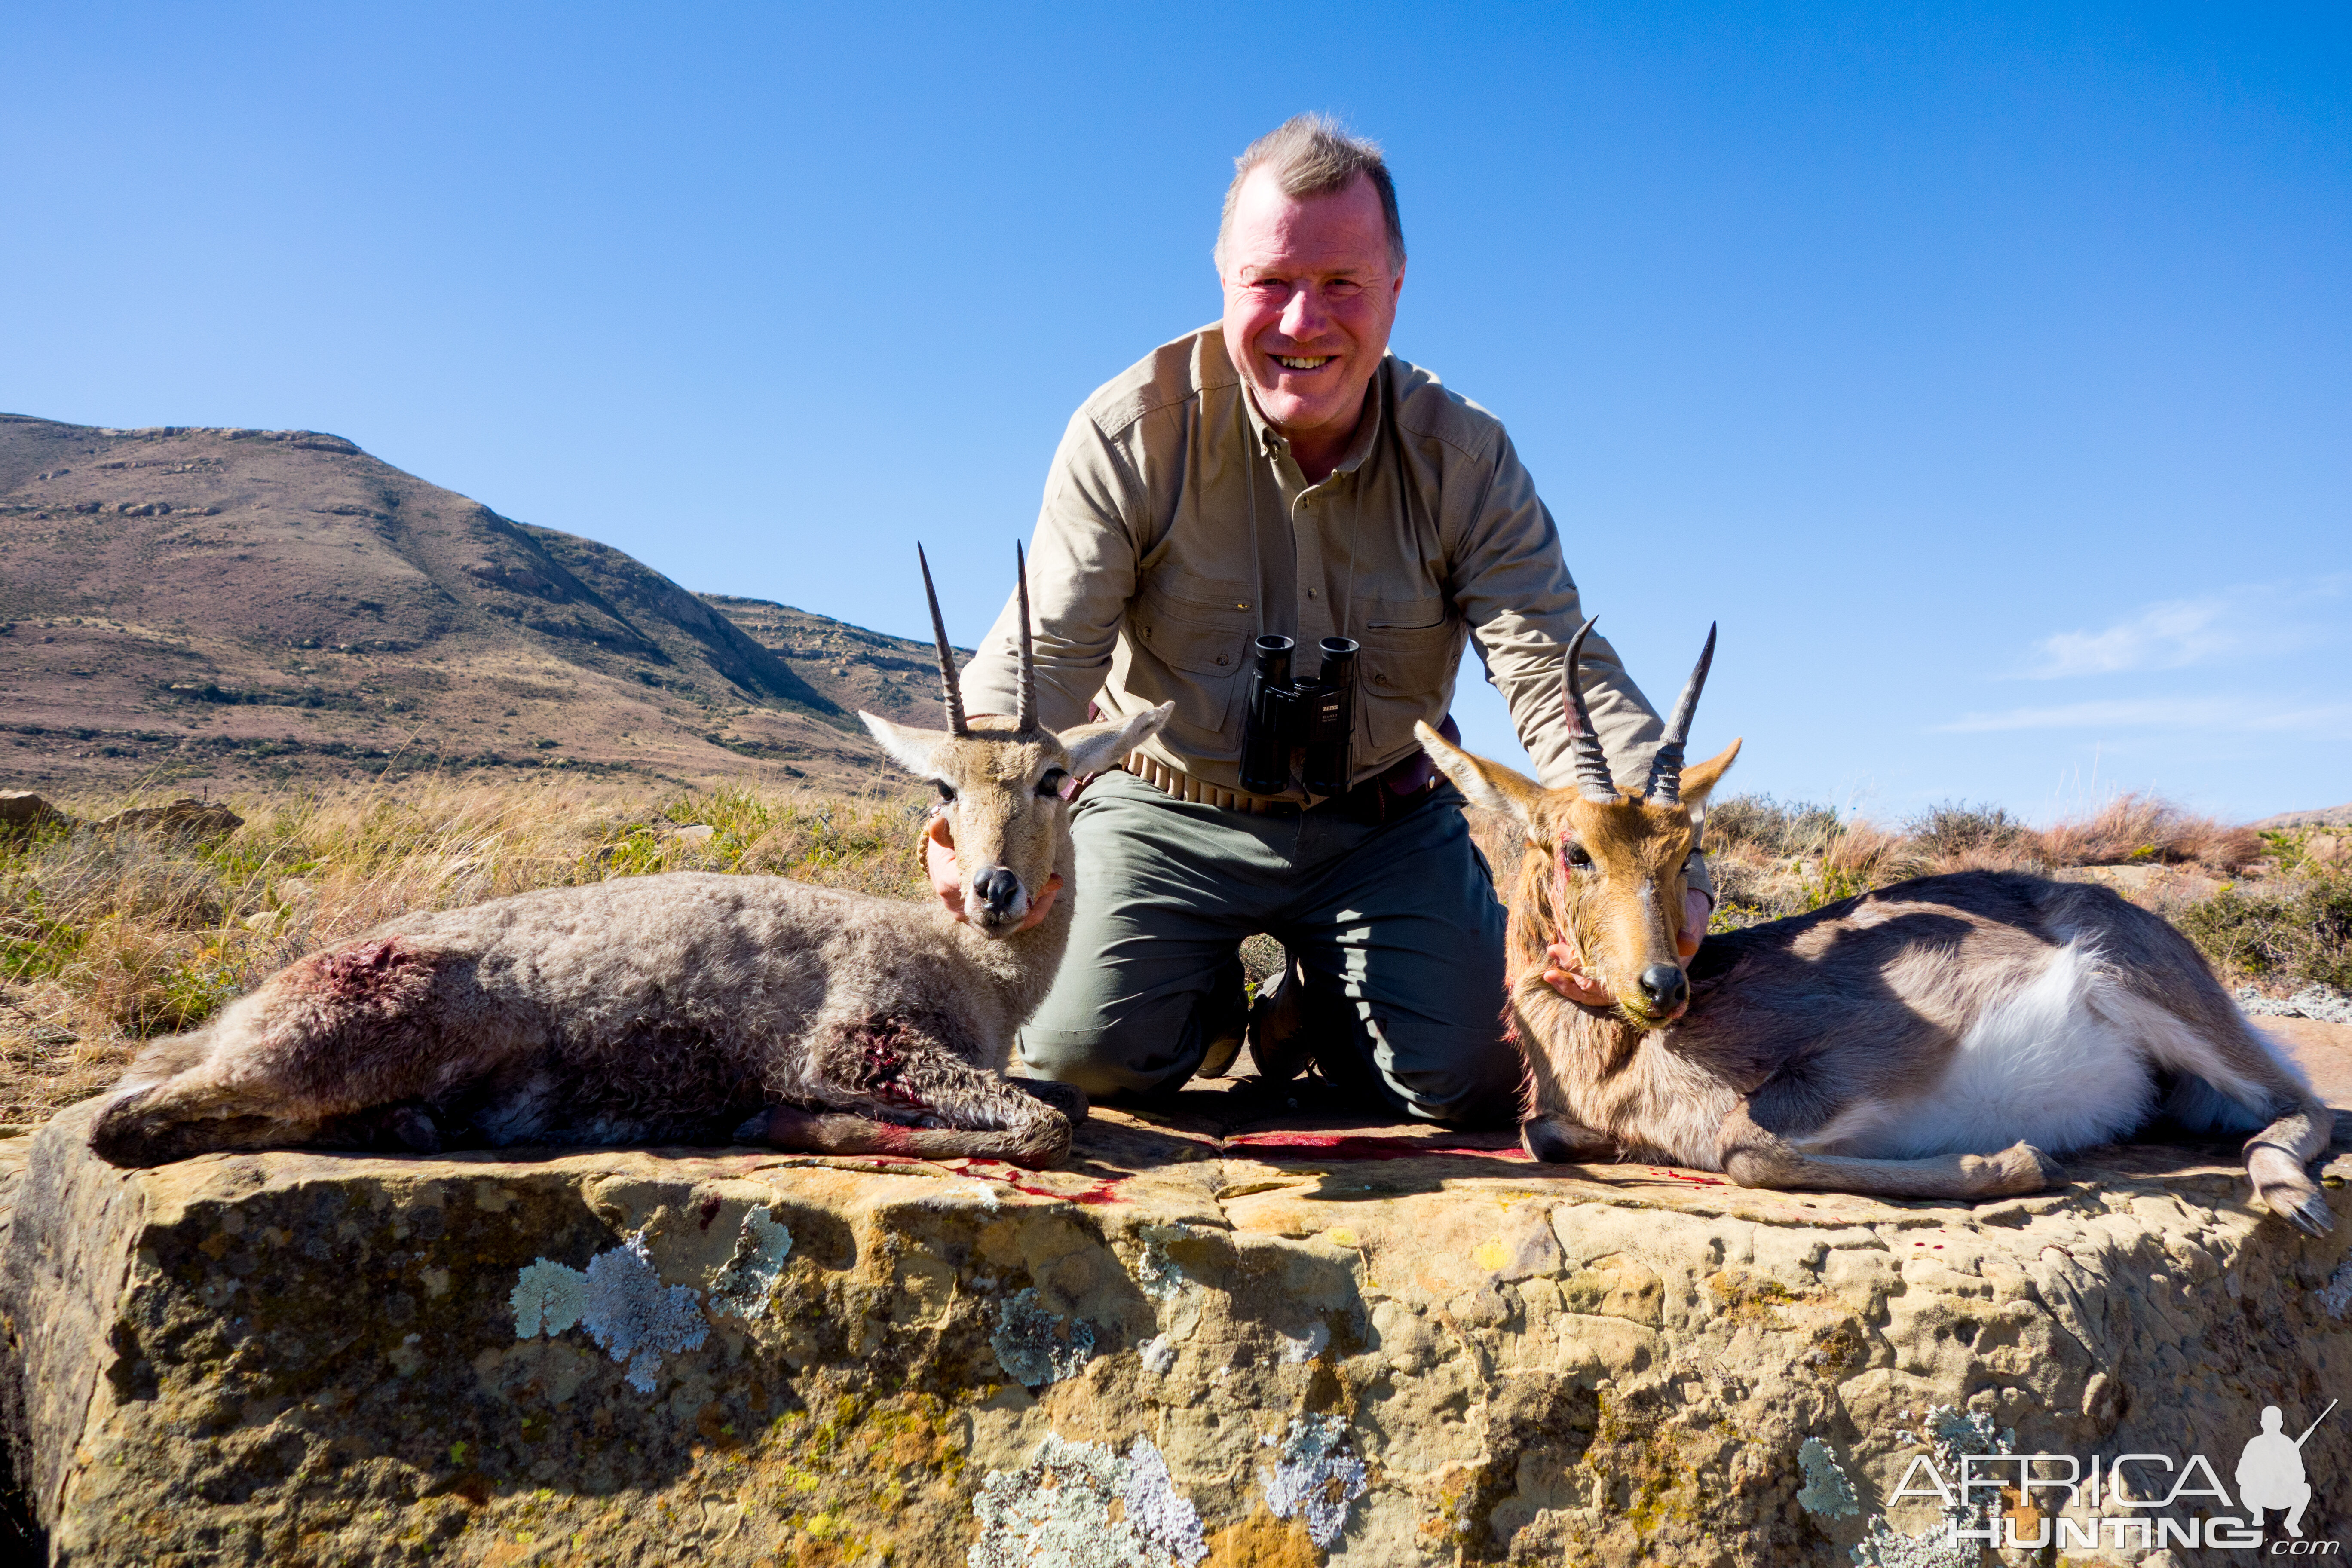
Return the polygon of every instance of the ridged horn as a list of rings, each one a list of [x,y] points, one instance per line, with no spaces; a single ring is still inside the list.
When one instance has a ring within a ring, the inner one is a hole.
[[[1018,730],[1026,733],[1036,726],[1037,710],[1029,596],[1025,571],[1025,556],[1020,544],[1016,542],[1017,601],[1020,624],[1019,651],[1020,657],[1016,718]]]
[[[919,542],[919,562],[921,567],[930,615],[933,623],[943,688],[943,697],[950,733],[961,737],[969,733],[952,649],[945,627],[927,559]]]
[[[1602,744],[1593,725],[1577,672],[1581,649],[1598,616],[1587,620],[1568,644],[1563,663],[1564,706],[1570,731],[1572,755],[1577,784],[1585,799],[1606,804],[1615,803],[1619,796]]]
[[[1678,699],[1653,759],[1646,791],[1647,798],[1654,804],[1670,805],[1678,804],[1685,750],[1696,704],[1707,676],[1717,640],[1717,626],[1712,622],[1703,650]]]

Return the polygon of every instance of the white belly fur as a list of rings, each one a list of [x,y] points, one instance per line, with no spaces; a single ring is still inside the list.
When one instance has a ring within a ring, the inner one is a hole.
[[[2095,950],[2078,940],[2055,952],[2034,981],[1988,1009],[1964,1035],[1940,1081],[1920,1096],[1898,1102],[1853,1107],[1799,1146],[1809,1152],[1877,1158],[1913,1158],[1956,1152],[1990,1153],[2023,1141],[2053,1154],[2113,1141],[2145,1123],[2154,1110],[2154,1074],[2146,1054],[2113,1018],[2132,1009],[2099,994],[2113,989]]]

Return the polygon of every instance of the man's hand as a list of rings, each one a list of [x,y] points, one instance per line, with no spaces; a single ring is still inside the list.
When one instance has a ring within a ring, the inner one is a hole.
[[[1607,1006],[1614,1005],[1614,998],[1605,984],[1583,973],[1580,957],[1571,942],[1564,939],[1547,948],[1548,965],[1540,978],[1568,998],[1586,1005]],[[1676,934],[1677,955],[1685,962],[1696,954],[1706,931],[1713,904],[1707,895],[1693,890],[1685,893],[1683,929]]]
[[[925,865],[935,896],[956,921],[966,922],[960,863],[945,812],[935,812],[922,834]],[[1040,923],[1050,912],[1063,884],[1057,872],[1050,876],[1045,890],[1034,897],[1029,909],[1016,931],[1026,931]]]

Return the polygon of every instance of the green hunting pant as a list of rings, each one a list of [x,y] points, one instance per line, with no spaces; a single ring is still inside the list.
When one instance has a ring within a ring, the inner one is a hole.
[[[1507,1125],[1517,1116],[1523,1064],[1503,1036],[1505,912],[1463,817],[1459,793],[1441,781],[1432,799],[1384,825],[1349,821],[1328,812],[1264,816],[1177,800],[1123,771],[1094,779],[1073,809],[1076,900],[1070,945],[1051,992],[1018,1041],[1030,1071],[1101,1095],[1177,1088],[1192,1076],[1213,1040],[1237,1033],[1244,1009],[1240,941],[1260,931],[1278,939],[1303,968],[1308,1037],[1328,1077],[1378,1095],[1407,1116]]]

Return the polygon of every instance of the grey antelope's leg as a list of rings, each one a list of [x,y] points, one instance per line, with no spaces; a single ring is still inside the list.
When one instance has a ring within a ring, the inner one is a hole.
[[[745,1122],[736,1137],[802,1152],[844,1154],[885,1153],[922,1158],[991,1158],[1039,1169],[1057,1164],[1067,1154],[1074,1122],[1086,1113],[1082,1094],[1075,1101],[1076,1119],[1049,1102],[1070,1100],[1058,1084],[1034,1093],[1035,1085],[1006,1079],[972,1065],[917,1024],[899,1018],[877,1017],[831,1030],[816,1045],[819,1110],[775,1106]]]
[[[89,1134],[93,1151],[118,1166],[152,1166],[212,1151],[276,1147],[317,1141],[365,1143],[381,1131],[415,1148],[434,1142],[429,1117],[398,1115],[399,1107],[422,1096],[447,1051],[426,1015],[446,960],[395,936],[312,954],[282,971],[202,1030],[159,1043],[143,1053],[106,1102]],[[362,1116],[375,1108],[388,1108],[390,1119]]]
[[[2021,1142],[1990,1155],[1956,1154],[1914,1159],[1875,1159],[1805,1153],[1754,1122],[1745,1102],[1724,1120],[1720,1136],[1721,1170],[1740,1185],[1769,1189],[1830,1191],[1884,1197],[1978,1199],[2037,1192],[2060,1180],[2060,1164],[2040,1150]]]

